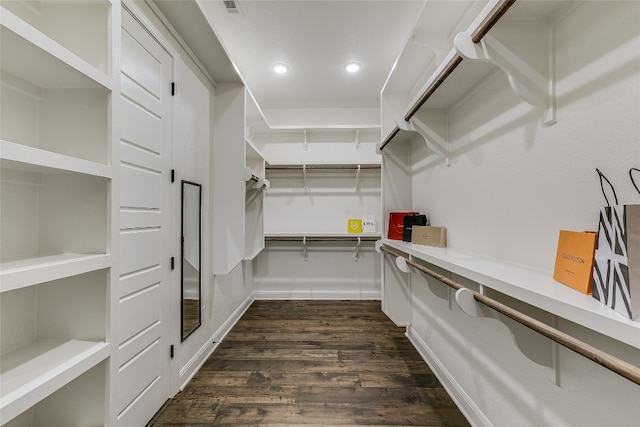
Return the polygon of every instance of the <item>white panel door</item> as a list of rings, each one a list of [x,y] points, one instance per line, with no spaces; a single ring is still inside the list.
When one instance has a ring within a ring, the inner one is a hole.
[[[144,426],[170,395],[170,288],[170,171],[171,99],[172,57],[125,9],[122,18],[121,98],[120,195],[120,268],[118,318],[117,324],[118,352],[112,403],[115,407],[118,426]]]

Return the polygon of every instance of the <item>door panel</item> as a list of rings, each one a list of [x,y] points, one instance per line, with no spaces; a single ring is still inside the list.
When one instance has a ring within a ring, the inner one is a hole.
[[[120,187],[120,270],[118,316],[118,341],[117,369],[112,397],[119,426],[143,426],[170,396],[170,355],[169,351],[170,281],[169,251],[170,241],[170,139],[172,58],[162,47],[124,8],[122,21],[121,104]]]

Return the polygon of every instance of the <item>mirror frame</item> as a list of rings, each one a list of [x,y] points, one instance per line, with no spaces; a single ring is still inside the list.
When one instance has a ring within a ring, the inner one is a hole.
[[[181,282],[181,323],[181,342],[187,338],[196,330],[200,327],[202,323],[201,312],[202,304],[201,300],[202,296],[202,274],[201,270],[202,264],[202,185],[191,181],[182,180],[181,191]],[[185,309],[184,305],[185,295],[185,276],[184,272],[185,262],[185,224],[185,199],[187,186],[192,186],[197,187],[198,193],[198,275],[198,322],[194,327],[185,332]]]

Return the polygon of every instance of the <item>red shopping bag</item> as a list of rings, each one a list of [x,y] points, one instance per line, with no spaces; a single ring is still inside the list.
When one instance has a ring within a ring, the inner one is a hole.
[[[388,233],[388,239],[397,240],[403,240],[404,220],[405,215],[414,215],[418,212],[390,212],[389,220]]]

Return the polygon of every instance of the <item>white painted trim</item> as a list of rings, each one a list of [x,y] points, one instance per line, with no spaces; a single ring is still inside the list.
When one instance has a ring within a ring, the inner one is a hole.
[[[254,290],[254,300],[381,300],[381,291],[360,291],[356,290],[346,291],[308,290]]]
[[[413,328],[408,327],[406,335],[410,341],[433,372],[437,378],[463,414],[473,426],[477,426],[492,427],[493,425],[453,376],[446,367],[434,353],[429,348],[423,339],[417,334]]]
[[[187,378],[183,380],[180,386],[178,387],[181,392],[199,370],[215,349],[219,343],[218,342],[214,343],[212,347],[207,351],[207,349],[212,341],[208,339],[205,343],[183,367],[179,372],[179,377],[181,381],[186,374]]]
[[[251,293],[226,320],[211,336],[204,344],[184,366],[179,372],[180,381],[186,375],[180,386],[181,392],[197,372],[198,372],[205,362],[211,355],[241,317],[255,300],[254,293]],[[207,348],[212,344],[209,343],[214,343],[207,352]]]
[[[127,10],[158,43],[172,58],[173,64],[172,70],[174,78],[176,70],[175,59],[180,57],[179,53],[169,41],[150,20],[138,4],[131,0],[126,0],[122,2],[123,8]],[[156,14],[151,10],[150,10],[154,16]],[[149,6],[145,3],[143,4],[147,6]]]
[[[170,22],[153,2],[149,0],[144,1],[151,10],[165,27],[178,44],[193,63],[214,88],[215,88],[217,84],[215,80],[198,58],[179,34]]]

